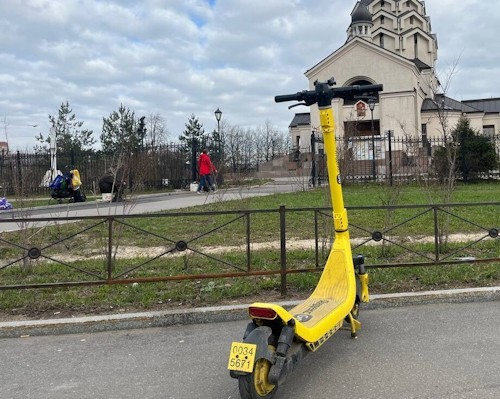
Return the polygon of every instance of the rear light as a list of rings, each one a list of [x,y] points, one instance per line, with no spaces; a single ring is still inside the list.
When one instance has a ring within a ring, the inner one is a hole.
[[[269,320],[273,320],[277,318],[277,314],[274,310],[266,308],[250,307],[249,309],[249,313],[251,317],[256,318]]]

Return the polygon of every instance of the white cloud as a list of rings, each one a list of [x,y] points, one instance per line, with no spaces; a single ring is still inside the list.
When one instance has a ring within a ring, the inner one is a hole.
[[[190,115],[196,114],[208,132],[217,126],[213,113],[218,106],[223,112],[223,119],[244,128],[264,124],[267,120],[286,131],[294,112],[272,102],[275,95],[295,92],[308,87],[304,72],[345,43],[347,29],[355,0],[216,0],[7,0],[2,0],[0,23],[0,117],[8,122],[8,136],[12,149],[33,147],[35,134],[48,132],[48,114],[56,114],[62,102],[68,101],[79,119],[99,137],[103,118],[123,104],[142,116],[156,111],[165,118],[173,140],[180,135]],[[449,93],[458,99],[500,96],[500,57],[496,42],[496,27],[500,17],[500,7],[489,2],[474,0],[426,0],[426,7],[439,43],[439,68],[443,71],[456,60],[461,58]],[[36,130],[28,124],[40,124]]]

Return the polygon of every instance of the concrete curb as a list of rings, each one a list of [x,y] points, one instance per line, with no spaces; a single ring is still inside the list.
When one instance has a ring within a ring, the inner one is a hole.
[[[117,330],[123,330],[144,328],[232,321],[248,319],[247,312],[248,304],[243,305],[223,306],[124,314],[68,318],[43,320],[4,322],[0,323],[0,338],[14,338],[34,336],[99,332]],[[363,310],[397,307],[435,303],[459,303],[489,301],[500,301],[500,287],[487,287],[485,288],[460,289],[393,294],[372,295],[369,303],[363,305]],[[301,301],[279,302],[284,308],[291,308]]]

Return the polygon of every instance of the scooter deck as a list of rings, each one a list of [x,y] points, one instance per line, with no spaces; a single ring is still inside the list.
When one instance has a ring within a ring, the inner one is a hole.
[[[288,322],[293,318],[295,322],[295,331],[296,337],[305,342],[314,343],[328,337],[341,327],[344,320],[354,305],[356,290],[355,277],[352,266],[349,262],[352,262],[350,247],[346,249],[332,249],[319,282],[316,288],[309,298],[289,311],[278,305],[273,304],[257,303],[251,306],[273,309],[284,322]]]
[[[343,253],[339,252],[332,252],[331,256],[333,264],[325,269],[315,290],[307,300],[290,310],[291,314],[306,327],[313,328],[323,319],[333,312],[347,300],[347,278]]]

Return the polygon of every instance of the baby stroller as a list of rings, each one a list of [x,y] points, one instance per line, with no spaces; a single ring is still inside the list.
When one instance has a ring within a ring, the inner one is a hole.
[[[62,203],[64,199],[68,199],[70,203],[71,202],[86,202],[86,197],[81,188],[81,184],[80,174],[77,169],[72,169],[67,172],[63,175],[59,175],[51,182],[49,186],[51,195],[52,198],[57,200],[60,203]]]

